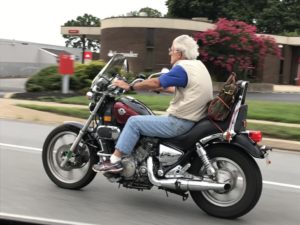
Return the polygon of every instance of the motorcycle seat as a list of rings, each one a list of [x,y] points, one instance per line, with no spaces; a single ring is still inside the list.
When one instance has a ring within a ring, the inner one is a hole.
[[[192,129],[182,135],[167,139],[163,139],[161,140],[161,144],[162,144],[182,150],[187,150],[191,148],[198,141],[202,138],[213,134],[223,132],[219,129],[220,127],[223,131],[227,129],[229,122],[229,120],[225,120],[224,122],[214,122],[209,119],[206,117],[195,124],[192,128]]]

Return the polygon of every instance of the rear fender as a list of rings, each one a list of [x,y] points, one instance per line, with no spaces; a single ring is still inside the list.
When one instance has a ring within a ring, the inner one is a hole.
[[[209,145],[220,144],[232,145],[242,150],[253,157],[258,158],[264,158],[264,153],[257,144],[250,140],[246,135],[242,134],[237,134],[229,144],[227,141],[222,141],[219,139],[212,140]]]

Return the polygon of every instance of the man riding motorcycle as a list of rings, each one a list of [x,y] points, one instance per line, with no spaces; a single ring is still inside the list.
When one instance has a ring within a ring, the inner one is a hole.
[[[150,137],[171,138],[185,133],[193,127],[195,123],[206,116],[207,107],[207,103],[213,99],[213,91],[211,78],[208,71],[202,62],[196,59],[198,55],[198,45],[194,39],[187,35],[182,35],[174,39],[172,46],[169,50],[169,54],[171,58],[172,69],[158,78],[153,78],[131,85],[122,80],[115,81],[114,85],[125,90],[161,90],[175,93],[174,97],[170,103],[167,116],[144,115],[140,115],[129,118],[117,142],[114,152],[108,161],[93,165],[93,170],[96,172],[104,171],[112,173],[118,173],[122,171],[121,157],[124,155],[129,155],[133,150],[141,135]]]

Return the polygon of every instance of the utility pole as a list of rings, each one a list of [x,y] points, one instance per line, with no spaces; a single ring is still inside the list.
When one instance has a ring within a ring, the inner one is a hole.
[[[81,39],[82,43],[82,63],[83,65],[85,60],[84,57],[86,48],[85,43],[86,45],[86,35],[82,35]]]

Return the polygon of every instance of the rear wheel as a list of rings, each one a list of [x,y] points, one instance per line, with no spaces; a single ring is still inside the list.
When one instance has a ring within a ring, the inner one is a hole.
[[[42,159],[44,168],[48,176],[54,183],[60,187],[68,189],[79,189],[87,185],[92,181],[96,174],[92,169],[92,166],[96,163],[98,158],[96,152],[89,148],[88,144],[85,144],[84,139],[80,142],[64,167],[61,163],[67,156],[72,144],[77,136],[80,130],[79,128],[69,125],[65,124],[58,127],[53,130],[47,137],[43,146]]]
[[[237,218],[249,212],[257,203],[260,197],[262,189],[262,177],[259,168],[253,158],[241,150],[233,148],[231,146],[220,145],[214,146],[207,150],[209,158],[212,164],[217,171],[218,182],[230,182],[231,188],[227,191],[190,191],[191,195],[194,201],[202,210],[211,215],[224,218]],[[192,164],[191,173],[197,175],[205,176],[204,167],[200,159],[198,157]]]

